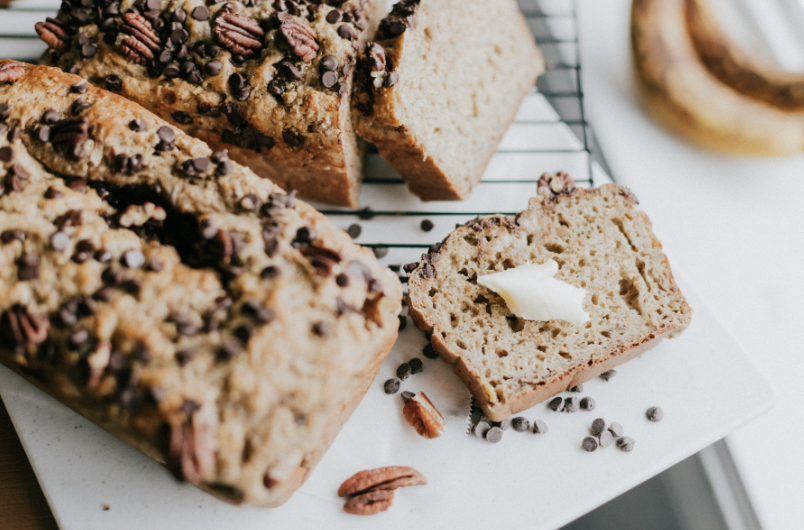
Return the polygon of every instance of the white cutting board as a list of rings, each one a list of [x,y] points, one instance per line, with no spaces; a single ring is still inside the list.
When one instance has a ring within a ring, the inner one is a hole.
[[[437,528],[446,526],[551,529],[562,526],[702,449],[771,407],[774,394],[766,381],[681,277],[680,287],[695,311],[691,326],[681,336],[618,368],[618,375],[608,382],[599,378],[586,384],[583,396],[593,396],[598,406],[593,412],[555,413],[542,404],[521,414],[529,419],[542,418],[551,430],[542,436],[508,430],[497,445],[464,434],[469,394],[444,362],[424,358],[425,370],[403,382],[403,390],[425,391],[447,419],[446,433],[436,440],[421,439],[404,420],[400,395],[385,396],[382,386],[399,364],[420,353],[426,337],[411,325],[404,331],[366,397],[308,481],[285,506],[275,509],[230,506],[188,485],[179,485],[165,469],[50,398],[4,367],[0,367],[0,392],[59,524],[63,530],[220,529],[246,530],[271,528],[330,529],[388,528]],[[428,477],[428,485],[399,490],[389,511],[372,517],[351,516],[342,511],[343,502],[335,493],[341,482],[358,470],[390,465],[411,465]],[[581,442],[596,417],[620,422],[637,444],[630,454],[611,446],[589,454],[581,449]],[[666,417],[658,424],[644,418],[648,406],[662,406]]]

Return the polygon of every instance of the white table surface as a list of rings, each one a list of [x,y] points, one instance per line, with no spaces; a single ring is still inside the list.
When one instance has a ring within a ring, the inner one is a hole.
[[[804,458],[800,453],[804,432],[800,404],[804,397],[801,377],[804,367],[804,275],[801,268],[804,257],[804,156],[770,159],[739,158],[714,155],[684,143],[650,121],[637,102],[629,48],[629,0],[580,0],[580,28],[586,110],[616,180],[632,188],[655,223],[656,231],[665,248],[721,322],[763,370],[777,389],[777,404],[772,411],[727,438],[765,530],[802,528],[804,517]]]

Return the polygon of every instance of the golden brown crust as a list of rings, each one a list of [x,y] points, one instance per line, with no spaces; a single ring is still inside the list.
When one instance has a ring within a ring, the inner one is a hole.
[[[397,277],[311,207],[284,194],[277,186],[209,149],[127,99],[81,83],[81,78],[47,67],[0,61],[0,69],[13,64],[23,71],[13,83],[0,84],[0,103],[9,107],[0,113],[0,186],[0,358],[2,362],[73,409],[198,486],[227,501],[276,506],[285,501],[307,476],[365,393],[397,336],[401,289]],[[60,146],[58,135],[74,139],[77,145]],[[332,275],[348,276],[345,288]],[[195,257],[192,244],[208,250]]]
[[[701,11],[702,18],[688,22],[704,4],[690,0],[634,0],[631,13],[631,42],[639,89],[645,106],[655,119],[691,142],[709,149],[733,154],[775,156],[797,153],[804,149],[804,113],[787,110],[798,105],[797,80],[769,69],[760,69],[732,44],[727,42],[705,11]]]

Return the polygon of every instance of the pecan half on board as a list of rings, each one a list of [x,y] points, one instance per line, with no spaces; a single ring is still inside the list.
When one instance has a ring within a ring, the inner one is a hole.
[[[403,413],[408,423],[416,429],[417,433],[426,438],[435,438],[439,436],[443,433],[445,426],[444,418],[429,399],[423,392],[419,392],[404,405]]]
[[[337,492],[340,497],[352,496],[344,505],[344,510],[348,513],[358,515],[372,515],[388,509],[391,505],[396,489],[402,487],[427,484],[427,480],[421,473],[414,469],[406,466],[391,466],[358,472],[343,483]]]

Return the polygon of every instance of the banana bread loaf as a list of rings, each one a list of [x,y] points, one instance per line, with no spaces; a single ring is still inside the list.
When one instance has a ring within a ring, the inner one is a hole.
[[[50,48],[41,58],[41,62],[87,78],[91,83],[132,99],[182,130],[205,141],[215,149],[228,148],[231,158],[252,168],[258,175],[270,178],[286,190],[296,189],[301,196],[339,205],[357,206],[361,179],[362,153],[353,129],[349,102],[358,47],[373,33],[384,3],[377,0],[292,0],[229,2],[206,4],[200,0],[128,0],[92,3],[65,0],[57,17],[37,24],[37,32]]]
[[[413,193],[425,200],[465,200],[477,183],[522,100],[544,68],[543,60],[515,0],[401,0],[380,24],[375,40],[365,48],[358,63],[355,94],[352,101],[358,134],[378,145],[380,154],[400,173]]]
[[[397,335],[401,295],[399,279],[318,212],[247,169],[229,161],[225,151],[215,152],[128,100],[88,85],[82,78],[45,67],[0,60],[0,361],[105,429],[162,463],[180,477],[225,500],[273,506],[283,503],[304,480],[364,394]]]
[[[539,195],[531,201],[528,209],[514,217],[498,215],[478,218],[455,230],[417,264],[409,265],[410,313],[418,327],[430,334],[432,346],[468,385],[477,403],[491,420],[499,421],[609,370],[686,329],[692,312],[676,285],[667,260],[645,214],[638,209],[636,199],[627,189],[612,184],[593,190],[577,189],[566,173],[539,179]],[[587,291],[582,308],[591,315],[586,324],[574,325],[562,320],[535,321],[522,319],[512,313],[501,296],[477,283],[477,277],[530,263],[543,263],[552,258],[560,267],[555,278]]]

